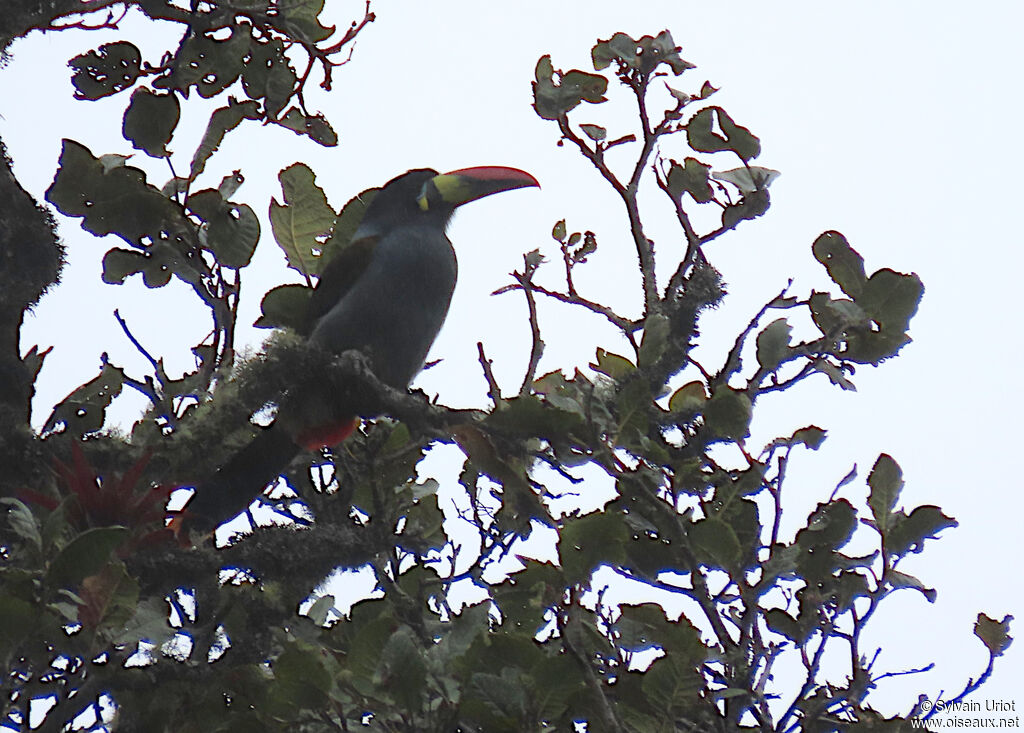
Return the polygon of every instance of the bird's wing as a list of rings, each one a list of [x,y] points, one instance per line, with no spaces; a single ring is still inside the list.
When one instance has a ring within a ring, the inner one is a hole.
[[[378,238],[374,236],[367,236],[353,241],[334,255],[326,265],[308,301],[304,333],[308,335],[313,329],[319,319],[334,307],[351,289],[354,284],[362,275],[371,261]]]

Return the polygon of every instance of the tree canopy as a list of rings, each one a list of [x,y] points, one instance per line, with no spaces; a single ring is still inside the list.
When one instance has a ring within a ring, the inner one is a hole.
[[[340,143],[329,120],[306,102],[311,84],[329,91],[356,38],[376,18],[369,5],[344,29],[322,23],[323,0],[200,2],[187,9],[163,0],[100,3],[83,15],[77,3],[21,4],[0,30],[7,42],[36,28],[117,27],[122,9],[180,25],[180,41],[156,59],[129,39],[103,44],[68,61],[78,99],[124,98],[121,134],[140,154],[169,162],[182,108],[197,97],[217,103],[189,164],[164,183],[128,159],[66,139],[45,201],[90,233],[120,238],[102,259],[105,284],[141,277],[148,289],[183,282],[206,311],[211,333],[193,348],[195,369],[175,377],[120,323],[152,368],[141,375],[103,358],[101,371],[55,406],[40,435],[31,430],[29,400],[46,352],[17,349],[23,315],[58,279],[63,256],[49,212],[4,176],[2,332],[0,418],[0,640],[6,729],[62,730],[68,724],[99,730],[247,730],[516,731],[530,729],[609,731],[738,730],[897,730],[934,712],[909,699],[901,716],[884,717],[869,702],[874,683],[897,671],[879,669],[861,633],[890,594],[936,592],[901,565],[957,521],[936,505],[906,505],[898,460],[882,452],[865,478],[852,473],[824,491],[795,533],[783,532],[787,467],[827,439],[827,426],[809,424],[755,446],[749,427],[762,398],[816,379],[852,391],[857,368],[897,357],[925,289],[917,275],[868,264],[842,233],[827,230],[807,245],[822,269],[822,288],[803,293],[781,286],[714,362],[694,357],[703,316],[728,297],[715,249],[769,211],[776,170],[760,165],[762,141],[721,105],[667,30],[636,38],[611,30],[586,60],[541,56],[532,79],[533,108],[551,129],[551,142],[578,151],[618,200],[630,237],[614,242],[563,218],[550,229],[556,258],[528,250],[503,291],[524,299],[531,338],[521,382],[500,383],[482,343],[477,356],[491,398],[487,409],[455,409],[381,384],[355,352],[328,359],[289,330],[327,262],[349,244],[373,190],[342,201],[317,183],[316,162],[297,162],[279,172],[280,197],[263,203],[238,198],[244,172],[217,169],[222,142],[255,121],[330,147]],[[250,419],[276,404],[297,372],[356,386],[365,395],[364,425],[335,453],[307,454],[246,513],[247,528],[215,542],[168,529],[168,498],[220,465],[258,430]],[[609,323],[622,338],[593,354],[588,367],[538,373],[546,339],[536,304],[552,299]],[[257,326],[280,329],[254,358],[239,358],[235,343],[242,278],[257,247],[279,247],[301,281],[268,291]],[[635,256],[640,312],[622,313],[577,282],[598,247],[627,247]],[[947,700],[961,700],[983,683],[1010,642],[1009,621],[980,614],[974,630],[989,660]],[[145,395],[149,407],[128,433],[110,426],[106,409],[125,387]],[[463,457],[456,486],[420,474],[424,459],[440,445],[455,445]],[[374,589],[343,614],[326,578],[371,574]],[[624,131],[584,121],[595,104],[632,104],[635,125]],[[653,231],[648,212],[652,197],[671,207],[674,230]],[[554,531],[558,556],[537,553],[531,537]],[[595,511],[585,499],[604,486],[611,494]],[[636,601],[613,598],[624,584],[637,590]],[[668,615],[665,597],[681,601],[682,615]],[[846,489],[864,480],[867,504]]]

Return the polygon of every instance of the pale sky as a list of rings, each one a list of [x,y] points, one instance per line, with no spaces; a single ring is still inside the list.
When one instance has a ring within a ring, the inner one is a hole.
[[[635,316],[639,302],[629,277],[632,252],[620,206],[587,162],[557,142],[557,129],[530,109],[530,83],[538,56],[550,52],[555,68],[590,70],[590,46],[620,30],[635,37],[669,28],[687,60],[697,65],[673,85],[695,91],[705,78],[722,89],[713,100],[762,139],[760,164],[781,171],[768,215],[715,242],[707,252],[730,286],[724,305],[703,322],[702,358],[715,365],[745,321],[793,276],[793,295],[831,286],[810,252],[811,241],[825,229],[839,229],[865,258],[868,272],[884,267],[920,275],[927,291],[910,331],[914,341],[894,361],[857,371],[857,393],[843,393],[819,380],[760,404],[752,444],[812,423],[830,430],[821,450],[796,454],[790,468],[788,521],[794,530],[855,462],[862,477],[841,494],[863,505],[866,475],[880,451],[894,455],[905,472],[904,508],[936,503],[961,523],[902,566],[940,593],[934,606],[909,590],[887,600],[869,627],[869,641],[884,647],[878,668],[892,671],[937,662],[932,673],[886,680],[872,699],[884,713],[904,713],[919,694],[954,693],[983,669],[987,654],[971,632],[977,611],[1024,618],[1021,582],[1019,418],[1022,408],[1019,284],[1022,261],[1017,196],[1024,117],[1019,78],[1024,62],[1024,5],[1011,0],[966,4],[955,2],[647,2],[404,3],[380,1],[377,21],[362,34],[350,64],[335,71],[335,92],[318,100],[340,136],[338,148],[324,149],[280,129],[240,128],[208,165],[209,183],[238,167],[248,179],[237,195],[261,215],[265,238],[244,279],[243,323],[252,323],[263,291],[289,277],[270,237],[266,212],[278,170],[299,159],[311,165],[336,208],[357,192],[412,167],[517,166],[537,176],[544,189],[505,194],[467,206],[449,231],[460,257],[460,281],[451,313],[433,353],[445,360],[417,383],[448,405],[483,404],[485,389],[474,346],[483,339],[505,391],[517,390],[525,364],[525,307],[517,294],[490,297],[531,248],[558,255],[549,231],[556,220],[598,233],[599,250],[578,288]],[[110,315],[117,306],[149,349],[164,355],[172,371],[188,367],[188,347],[203,337],[207,323],[182,286],[148,292],[136,278],[120,288],[99,281],[99,261],[113,242],[96,242],[74,222],[60,221],[71,259],[62,284],[28,319],[21,347],[55,345],[45,367],[35,422],[41,424],[53,403],[96,372],[100,351],[139,376],[147,368]],[[125,95],[98,103],[72,102],[66,59],[104,42],[111,34],[35,34],[13,47],[14,61],[0,73],[0,129],[24,186],[40,198],[54,175],[61,137],[73,137],[99,154],[133,152],[119,134]],[[586,364],[597,346],[622,349],[600,322],[545,303],[541,316],[548,346],[540,372]],[[1022,648],[1018,643],[1000,660],[992,681],[972,698],[1024,702]],[[610,103],[576,111],[572,120],[608,125],[612,137],[632,131],[632,109],[623,93],[614,90]],[[182,106],[186,122],[171,147],[186,168],[212,106],[195,99]],[[667,258],[677,235],[666,208],[655,196],[649,206],[649,233]],[[157,186],[170,177],[167,168],[139,156],[131,162],[147,168]],[[682,140],[662,146],[666,156],[685,157]],[[119,407],[118,418],[130,423],[138,401]],[[155,37],[151,55],[167,44]],[[255,344],[263,332],[242,334]],[[548,281],[558,283],[555,261]]]

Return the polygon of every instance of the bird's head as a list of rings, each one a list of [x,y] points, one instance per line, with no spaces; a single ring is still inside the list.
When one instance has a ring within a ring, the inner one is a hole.
[[[445,223],[459,206],[495,193],[526,187],[539,187],[537,180],[528,173],[514,168],[495,166],[485,166],[462,169],[443,174],[431,169],[415,169],[394,178],[377,191],[365,214],[357,237],[379,235],[381,230],[399,222],[432,221]]]

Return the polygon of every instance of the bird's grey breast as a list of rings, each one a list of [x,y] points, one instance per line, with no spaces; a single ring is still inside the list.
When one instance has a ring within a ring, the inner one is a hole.
[[[347,294],[318,321],[310,336],[310,341],[336,353],[358,348],[369,356],[378,377],[395,386],[405,387],[420,368],[446,317],[457,275],[457,265],[453,248],[441,228],[408,225],[397,227],[379,238],[370,265]]]

